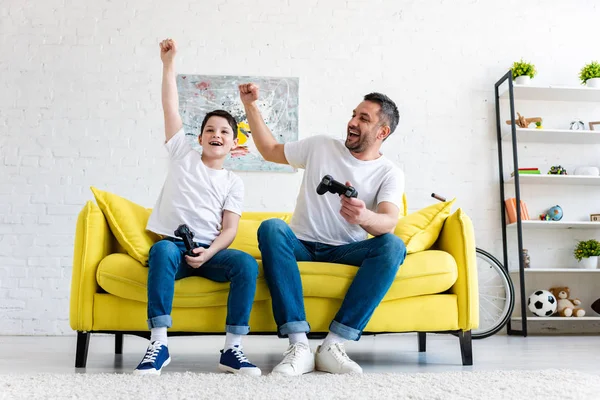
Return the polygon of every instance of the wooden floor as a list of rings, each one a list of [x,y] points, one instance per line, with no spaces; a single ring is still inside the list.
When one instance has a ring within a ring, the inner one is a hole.
[[[418,353],[417,334],[393,334],[391,335],[363,336],[360,341],[347,343],[346,348],[349,355],[362,366],[365,372],[374,373],[405,372],[424,372],[563,368],[589,372],[600,373],[600,336],[530,336],[526,338],[513,336],[497,335],[486,339],[473,341],[474,363],[473,367],[462,367],[458,338],[447,335],[427,334],[427,353]],[[74,369],[76,336],[51,337],[39,336],[0,336],[0,373],[130,373],[137,365],[145,352],[147,341],[139,337],[125,336],[122,355],[114,355],[114,337],[109,335],[93,335],[90,341],[87,369]],[[224,336],[204,336],[200,337],[175,337],[170,339],[169,346],[173,361],[163,372],[217,372],[216,367]],[[248,336],[243,343],[246,355],[267,374],[281,359],[287,345],[287,340],[271,336]],[[310,340],[313,350],[322,341]]]

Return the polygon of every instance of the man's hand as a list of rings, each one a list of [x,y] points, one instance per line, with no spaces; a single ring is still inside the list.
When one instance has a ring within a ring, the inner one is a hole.
[[[190,267],[195,268],[199,268],[212,257],[211,252],[206,249],[202,247],[198,247],[192,250],[193,253],[198,254],[198,256],[193,257],[185,255],[186,262]]]
[[[259,94],[259,87],[252,83],[245,84],[239,85],[240,99],[244,105],[250,105],[258,100]]]
[[[370,212],[366,207],[365,202],[357,198],[349,198],[344,195],[340,195],[341,199],[341,206],[340,213],[348,223],[361,225],[367,223]],[[346,182],[346,186],[352,186],[350,182]]]
[[[165,39],[159,43],[160,49],[160,53],[161,59],[164,65],[172,64],[177,51],[175,41],[171,39]]]

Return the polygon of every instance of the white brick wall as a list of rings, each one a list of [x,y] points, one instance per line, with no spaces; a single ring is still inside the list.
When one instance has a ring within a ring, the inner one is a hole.
[[[103,1],[48,0],[33,2],[2,0],[0,10],[0,334],[69,334],[68,303],[76,215],[85,201],[93,198],[88,186],[95,185],[151,208],[163,182],[165,162],[160,104],[160,63],[157,43],[167,36],[179,41],[178,71],[186,73],[294,76],[300,77],[300,138],[323,132],[342,137],[350,112],[366,92],[382,91],[397,101],[401,114],[400,126],[384,146],[386,154],[401,165],[407,175],[407,193],[411,212],[432,203],[432,190],[457,199],[475,223],[478,244],[499,254],[500,245],[493,84],[520,56],[535,62],[540,72],[536,83],[578,85],[577,74],[583,63],[600,57],[594,44],[599,9],[593,0],[572,3],[561,1],[448,1],[366,0],[338,1],[212,0],[164,3],[155,0]],[[279,174],[245,173],[247,210],[292,210],[301,174]]]

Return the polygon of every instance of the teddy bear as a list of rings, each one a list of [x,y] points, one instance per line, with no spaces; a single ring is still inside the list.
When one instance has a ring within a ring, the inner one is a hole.
[[[562,317],[581,317],[585,316],[585,310],[580,307],[575,307],[580,305],[581,301],[578,299],[570,299],[570,289],[567,287],[556,287],[548,289],[554,296],[557,300],[557,313]]]

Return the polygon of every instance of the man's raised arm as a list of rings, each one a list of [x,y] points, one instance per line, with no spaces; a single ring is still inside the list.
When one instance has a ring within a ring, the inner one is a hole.
[[[245,109],[253,140],[264,159],[271,162],[282,164],[289,164],[284,153],[284,145],[277,142],[264,121],[256,103],[259,95],[259,89],[257,85],[248,82],[248,84],[239,85],[240,97]]]

